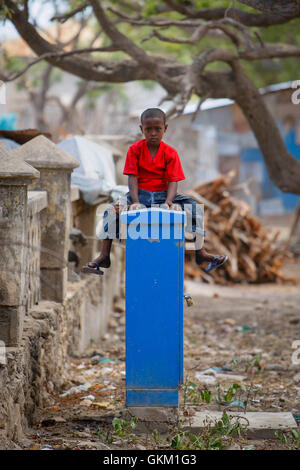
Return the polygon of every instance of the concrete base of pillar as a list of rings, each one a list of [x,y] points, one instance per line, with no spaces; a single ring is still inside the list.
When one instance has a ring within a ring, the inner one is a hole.
[[[66,295],[67,283],[67,272],[68,268],[66,267],[62,269],[58,268],[58,269],[41,268],[40,272],[41,274],[41,298],[44,300],[49,300],[61,303],[64,301]]]
[[[137,424],[135,430],[138,432],[144,433],[147,432],[152,433],[155,429],[162,433],[167,432],[173,427],[178,424],[179,414],[179,407],[145,407],[141,406],[139,407],[124,407],[122,414],[122,419],[129,421],[134,417],[138,418]]]
[[[24,318],[25,314],[25,307],[23,306],[16,307],[6,306],[0,306],[0,341],[4,342],[5,347],[12,346],[18,346],[20,343],[23,331]]]

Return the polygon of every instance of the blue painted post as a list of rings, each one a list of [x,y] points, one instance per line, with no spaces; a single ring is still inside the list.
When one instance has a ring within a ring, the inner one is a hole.
[[[179,386],[183,381],[183,290],[184,268],[184,227],[185,213],[180,211],[173,211],[156,208],[152,208],[121,213],[121,223],[126,225],[126,391],[126,406],[178,406]]]

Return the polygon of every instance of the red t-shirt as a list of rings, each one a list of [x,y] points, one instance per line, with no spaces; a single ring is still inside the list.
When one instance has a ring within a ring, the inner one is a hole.
[[[162,191],[168,188],[168,182],[184,180],[185,176],[182,169],[180,160],[177,151],[161,140],[159,148],[155,156],[152,158],[145,138],[136,142],[129,147],[126,158],[123,174],[126,175],[134,175],[138,177],[138,188],[150,191]]]

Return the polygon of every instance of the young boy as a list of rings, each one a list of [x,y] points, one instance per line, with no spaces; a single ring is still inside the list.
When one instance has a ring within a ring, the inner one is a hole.
[[[108,223],[104,228],[100,238],[104,238],[100,255],[95,259],[82,268],[83,272],[99,274],[103,274],[99,267],[110,268],[110,253],[113,238],[119,238],[119,209],[129,208],[129,210],[136,210],[143,205],[150,208],[152,204],[158,204],[173,210],[179,209],[178,205],[186,211],[187,221],[186,231],[195,234],[195,259],[197,264],[209,263],[205,270],[209,271],[224,264],[228,257],[221,255],[210,255],[203,247],[204,234],[203,225],[203,215],[200,207],[195,200],[189,197],[177,194],[177,182],[185,179],[178,154],[175,149],[163,142],[162,138],[167,128],[165,112],[157,108],[150,108],[142,113],[140,128],[145,137],[129,147],[126,158],[123,174],[128,175],[129,192],[125,196],[125,203],[110,203],[110,215],[107,210],[104,214]],[[113,217],[116,223],[114,233],[109,233],[109,222]]]

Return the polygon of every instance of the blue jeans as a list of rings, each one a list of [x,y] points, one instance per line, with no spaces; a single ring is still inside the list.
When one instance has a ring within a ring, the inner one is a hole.
[[[205,237],[204,222],[204,213],[203,206],[197,203],[194,199],[183,195],[177,194],[173,200],[173,203],[179,204],[186,213],[186,224],[185,231],[189,233],[197,233]],[[116,202],[109,204],[109,208],[104,213],[102,230],[100,234],[98,235],[100,239],[110,238],[120,238],[119,231],[119,214],[113,209]],[[149,191],[138,188],[138,194],[139,202],[146,207],[151,207],[151,205],[159,205],[165,202],[167,195],[167,190],[161,191]],[[117,201],[124,205],[130,205],[133,203],[129,191]],[[116,226],[112,222],[114,218]]]

